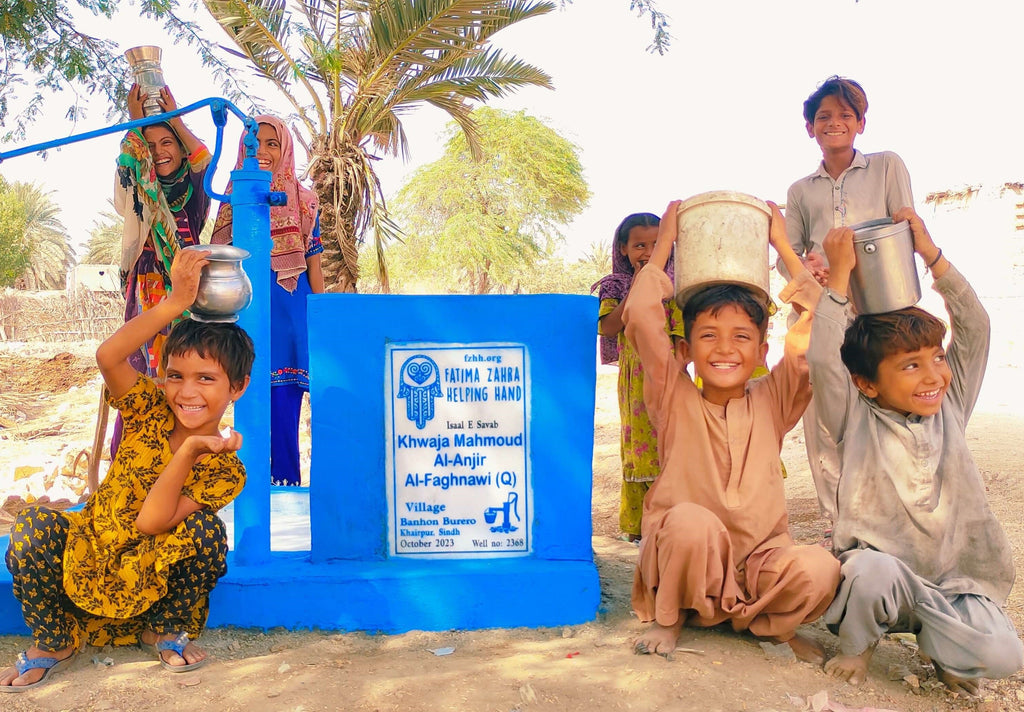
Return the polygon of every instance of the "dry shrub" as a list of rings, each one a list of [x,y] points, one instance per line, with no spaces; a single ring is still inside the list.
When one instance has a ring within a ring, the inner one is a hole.
[[[59,291],[25,291],[6,289],[0,292],[0,340],[35,341],[75,341],[91,339],[101,340],[107,338],[123,323],[125,303],[124,299],[119,293],[79,290],[70,295]]]

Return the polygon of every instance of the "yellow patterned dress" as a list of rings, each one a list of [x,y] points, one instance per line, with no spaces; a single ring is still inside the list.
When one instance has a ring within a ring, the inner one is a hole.
[[[172,457],[168,439],[174,427],[174,417],[162,390],[141,373],[135,385],[118,401],[107,396],[108,403],[119,410],[124,420],[124,435],[115,460],[105,480],[80,512],[67,512],[68,532],[63,561],[63,582],[68,598],[87,615],[77,617],[81,627],[76,636],[96,645],[134,643],[142,629],[143,620],[137,617],[168,593],[168,575],[171,565],[197,555],[196,543],[183,522],[171,531],[153,536],[139,533],[134,522],[151,487]],[[215,513],[241,492],[245,482],[245,468],[235,453],[223,453],[204,457],[193,467],[182,488],[182,494]],[[197,637],[205,624],[209,599],[204,595],[191,612],[190,637]]]
[[[618,334],[619,360],[618,395],[621,430],[620,451],[623,477],[620,501],[620,528],[627,535],[639,536],[641,523],[644,496],[660,471],[657,450],[657,434],[648,416],[643,397],[643,372],[638,353],[626,338],[624,331]],[[666,316],[666,331],[670,336],[682,338],[684,334],[682,314],[674,299],[665,302]],[[618,299],[606,298],[600,302],[599,319],[612,312],[620,303]]]

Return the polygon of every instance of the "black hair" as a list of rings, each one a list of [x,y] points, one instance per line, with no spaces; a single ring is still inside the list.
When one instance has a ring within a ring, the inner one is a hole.
[[[700,314],[708,312],[714,317],[726,306],[735,306],[748,315],[758,329],[762,342],[767,331],[768,313],[766,306],[750,289],[736,284],[721,284],[704,288],[694,294],[687,300],[683,309],[684,332],[686,340],[690,340],[694,323]]]
[[[617,226],[615,233],[616,246],[622,246],[628,244],[629,234],[634,227],[658,227],[660,224],[660,218],[652,213],[636,213],[628,216]]]
[[[825,96],[836,96],[841,101],[851,107],[857,116],[858,121],[863,120],[868,107],[867,94],[858,82],[838,75],[833,75],[825,80],[817,90],[810,95],[803,105],[803,115],[807,123],[813,124],[818,110]]]
[[[910,307],[888,313],[865,315],[859,315],[846,330],[840,352],[841,358],[850,373],[873,382],[877,379],[878,367],[883,359],[893,354],[917,351],[923,348],[941,346],[946,332],[946,327],[937,317],[917,307]]]
[[[255,354],[254,345],[248,334],[236,324],[201,322],[190,319],[183,319],[174,326],[163,345],[161,353],[161,370],[166,369],[168,356],[179,356],[193,351],[202,358],[211,358],[218,362],[228,376],[231,386],[235,388],[241,387],[250,374]]]

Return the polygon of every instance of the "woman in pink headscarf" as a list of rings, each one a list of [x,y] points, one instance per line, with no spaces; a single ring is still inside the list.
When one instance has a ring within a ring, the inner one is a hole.
[[[300,185],[296,174],[294,146],[291,136],[283,121],[271,116],[257,116],[259,145],[256,156],[260,168],[272,172],[271,190],[287,194],[287,204],[270,208],[271,270],[271,475],[273,485],[301,485],[299,461],[298,429],[302,395],[309,390],[307,330],[306,325],[306,295],[325,291],[320,262],[323,249],[319,236],[318,203],[314,193]],[[232,240],[232,207],[226,203],[220,207],[212,236],[212,243],[230,244]],[[241,168],[245,153],[241,144],[236,168]],[[227,193],[233,189],[229,183]]]

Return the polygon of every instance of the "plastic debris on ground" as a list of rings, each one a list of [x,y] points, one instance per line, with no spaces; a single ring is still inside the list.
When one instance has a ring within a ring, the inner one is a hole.
[[[455,647],[439,647],[441,648],[430,649],[426,649],[430,652],[436,656],[443,656],[450,655],[455,652]]]
[[[811,712],[899,712],[888,708],[866,707],[852,707],[830,699],[827,691],[823,690],[806,698],[794,695],[786,695],[790,703],[804,711]]]

